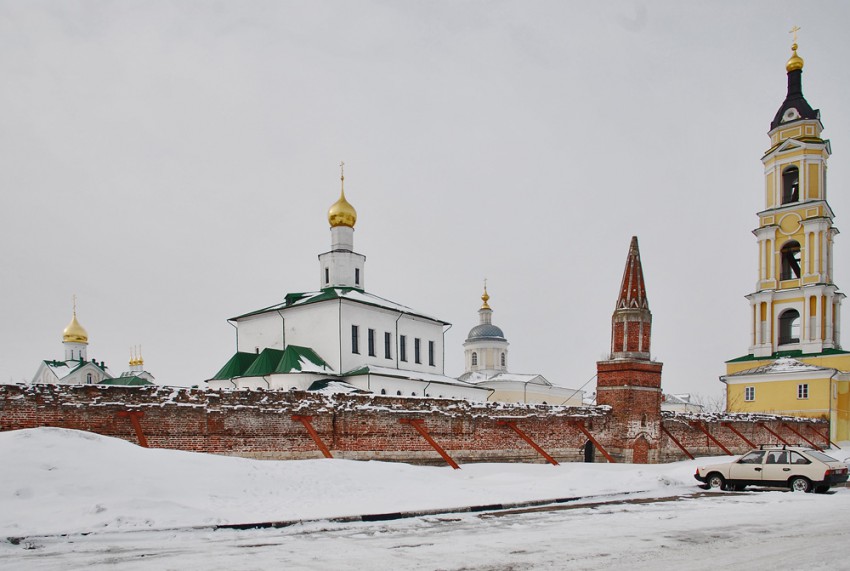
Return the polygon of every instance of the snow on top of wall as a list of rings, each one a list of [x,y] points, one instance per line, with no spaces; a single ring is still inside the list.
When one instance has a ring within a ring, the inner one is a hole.
[[[788,422],[804,422],[810,424],[828,423],[822,419],[803,417],[798,417],[761,413],[739,413],[719,412],[715,413],[695,412],[682,412],[662,410],[662,419],[667,420],[688,422],[695,421],[710,423],[729,422],[775,422],[779,421]]]
[[[57,402],[62,406],[76,407],[89,406],[97,407],[110,406],[137,409],[173,406],[192,406],[214,410],[237,409],[252,409],[280,413],[296,411],[389,411],[405,414],[417,414],[430,413],[453,417],[466,415],[473,417],[523,418],[545,416],[572,416],[578,418],[602,417],[610,413],[610,406],[578,407],[508,403],[478,402],[447,398],[388,396],[372,394],[359,395],[347,394],[325,394],[309,391],[287,391],[256,389],[193,389],[158,386],[131,387],[93,386],[0,384],[0,397],[15,398],[19,395],[29,398],[38,398],[46,402]]]

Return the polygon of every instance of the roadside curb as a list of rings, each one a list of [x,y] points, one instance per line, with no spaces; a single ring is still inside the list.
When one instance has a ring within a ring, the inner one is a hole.
[[[579,496],[505,503],[501,503],[422,510],[417,510],[346,516],[288,520],[233,524],[222,524],[192,529],[223,529],[238,530],[280,528],[290,527],[296,525],[322,522],[337,523],[368,522],[388,521],[428,516],[469,513],[495,512],[508,510],[574,503],[584,500],[594,500],[622,496],[628,496],[650,492],[653,490],[640,490],[629,492],[622,492],[589,496]],[[590,505],[599,505],[600,502],[596,501]]]
[[[506,515],[509,510],[545,511],[548,507],[554,510],[571,508],[576,509],[585,507],[590,508],[608,504],[644,502],[642,499],[629,498],[639,494],[649,493],[655,490],[636,490],[636,491],[524,501],[429,509],[330,517],[325,517],[241,523],[135,529],[92,531],[50,534],[35,534],[0,538],[13,545],[19,545],[32,539],[58,537],[66,538],[116,533],[126,534],[156,532],[201,531],[231,530],[274,529],[320,523],[364,523],[399,520],[420,517],[472,513]],[[646,502],[659,501],[669,501],[670,497],[659,496],[645,499]],[[691,495],[686,493],[674,497],[685,498]]]

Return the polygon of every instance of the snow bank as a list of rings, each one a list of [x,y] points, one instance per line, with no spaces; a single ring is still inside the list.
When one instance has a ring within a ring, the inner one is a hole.
[[[125,441],[84,432],[56,428],[41,428],[0,433],[0,537],[110,530],[143,529],[316,518],[442,508],[644,490],[666,494],[694,487],[694,467],[707,459],[661,465],[564,464],[556,468],[547,464],[466,464],[460,470],[393,463],[337,460],[263,461],[160,449],[144,449]]]

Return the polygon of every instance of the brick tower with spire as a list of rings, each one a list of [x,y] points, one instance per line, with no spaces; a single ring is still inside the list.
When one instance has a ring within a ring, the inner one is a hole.
[[[652,316],[649,309],[637,237],[632,237],[618,299],[612,318],[611,350],[608,360],[597,362],[597,404],[611,406],[613,420],[618,426],[614,433],[618,434],[614,447],[622,461],[637,463],[656,462],[660,438],[661,408],[661,377],[662,363],[651,360],[650,347]]]

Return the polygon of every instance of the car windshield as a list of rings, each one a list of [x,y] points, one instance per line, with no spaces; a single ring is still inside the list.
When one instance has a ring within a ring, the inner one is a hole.
[[[765,455],[765,451],[752,451],[741,458],[737,463],[744,464],[761,464],[763,456]]]
[[[823,462],[838,462],[840,461],[823,453],[818,451],[812,450],[806,450],[805,453],[810,456],[814,458]]]

